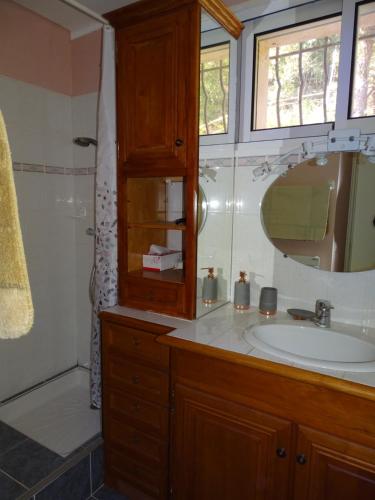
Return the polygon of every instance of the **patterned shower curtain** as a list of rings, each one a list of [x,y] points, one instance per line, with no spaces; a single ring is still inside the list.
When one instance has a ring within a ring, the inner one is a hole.
[[[101,82],[98,111],[98,138],[96,184],[95,201],[96,205],[95,260],[95,286],[92,325],[91,354],[91,402],[93,408],[101,408],[101,362],[100,339],[100,323],[97,314],[102,310],[117,304],[117,206],[116,163],[116,123],[115,100],[115,50],[114,31],[111,27],[105,26],[103,32]]]

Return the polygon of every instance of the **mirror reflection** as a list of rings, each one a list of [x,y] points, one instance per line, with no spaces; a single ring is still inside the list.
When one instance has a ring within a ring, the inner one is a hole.
[[[354,153],[336,153],[328,156],[326,165],[318,166],[315,160],[306,160],[278,178],[267,191],[263,199],[261,211],[264,230],[274,246],[287,256],[300,263],[322,270],[338,272],[355,272],[375,269],[375,198],[373,194],[375,183],[375,167],[365,155]]]

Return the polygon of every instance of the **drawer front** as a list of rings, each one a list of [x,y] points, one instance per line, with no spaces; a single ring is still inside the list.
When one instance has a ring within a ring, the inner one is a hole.
[[[155,437],[143,432],[131,425],[120,421],[113,418],[109,418],[104,426],[106,431],[105,438],[113,448],[118,448],[122,449],[130,456],[138,459],[143,463],[149,463],[154,466],[161,467],[167,463],[167,443],[156,438]]]
[[[185,297],[184,286],[180,283],[169,283],[154,279],[140,280],[128,276],[124,287],[123,302],[121,305],[125,305],[142,309],[148,309],[158,312],[183,315],[185,312]]]
[[[165,472],[151,466],[145,466],[145,464],[140,461],[134,460],[130,460],[128,454],[119,452],[107,446],[105,455],[106,461],[106,466],[110,476],[119,477],[123,479],[148,494],[151,498],[162,499],[167,498],[167,477]]]
[[[118,391],[109,390],[107,396],[107,405],[106,410],[112,415],[119,417],[124,417],[138,428],[147,430],[163,438],[168,438],[168,429],[169,417],[167,408],[145,401],[129,394],[125,394]]]
[[[151,363],[163,369],[167,369],[169,365],[169,348],[159,344],[155,341],[156,336],[147,332],[133,328],[105,322],[103,326],[104,343],[109,352],[121,353],[141,359]]]
[[[121,359],[114,356],[110,356],[106,363],[105,369],[104,380],[107,380],[108,387],[115,387],[123,390],[141,398],[164,405],[168,405],[169,397],[169,379],[168,374],[159,371],[136,363],[126,358]]]

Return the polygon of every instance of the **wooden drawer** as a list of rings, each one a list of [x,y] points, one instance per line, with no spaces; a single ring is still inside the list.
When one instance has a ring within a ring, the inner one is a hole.
[[[168,432],[169,417],[167,408],[151,403],[131,395],[109,389],[105,396],[106,400],[106,410],[110,416],[124,417],[130,422],[137,427],[153,433],[161,438],[168,438]]]
[[[167,462],[167,443],[155,437],[144,432],[129,424],[112,417],[108,417],[105,423],[105,438],[111,447],[123,449],[128,456],[135,457],[143,463],[149,463],[154,466],[163,467]]]
[[[140,461],[129,459],[129,454],[120,452],[111,448],[106,447],[106,475],[116,478],[116,482],[120,489],[125,492],[126,486],[121,489],[121,479],[138,488],[152,498],[161,499],[165,500],[167,497],[167,476],[166,472],[167,468],[164,471],[154,467],[146,465]]]
[[[163,369],[168,369],[169,365],[169,348],[158,344],[155,340],[156,336],[151,333],[134,328],[123,326],[107,322],[103,322],[103,340],[105,348],[111,353],[123,354],[143,360]]]
[[[166,282],[154,279],[141,279],[134,278],[128,275],[124,286],[122,299],[120,305],[124,305],[141,309],[152,310],[161,313],[183,315],[185,314],[185,291],[183,283]],[[144,271],[143,276],[148,274]],[[148,273],[152,273],[150,270]]]
[[[162,405],[168,405],[169,397],[169,378],[168,374],[145,366],[137,363],[127,358],[118,358],[115,356],[110,356],[105,359],[104,368],[104,390],[108,387],[114,387],[144,399],[158,403]]]

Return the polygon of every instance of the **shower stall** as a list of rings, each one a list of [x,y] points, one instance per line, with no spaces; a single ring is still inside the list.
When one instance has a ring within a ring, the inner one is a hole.
[[[59,459],[64,460],[101,432],[100,411],[90,407],[90,348],[92,307],[89,290],[94,260],[94,196],[95,190],[97,117],[101,56],[101,26],[89,34],[80,36],[33,10],[29,10],[27,2],[7,0],[0,3],[0,105],[7,128],[12,155],[14,175],[24,244],[35,312],[35,321],[30,334],[15,340],[0,340],[0,425],[8,426],[52,452]],[[3,470],[0,451],[0,484]]]

